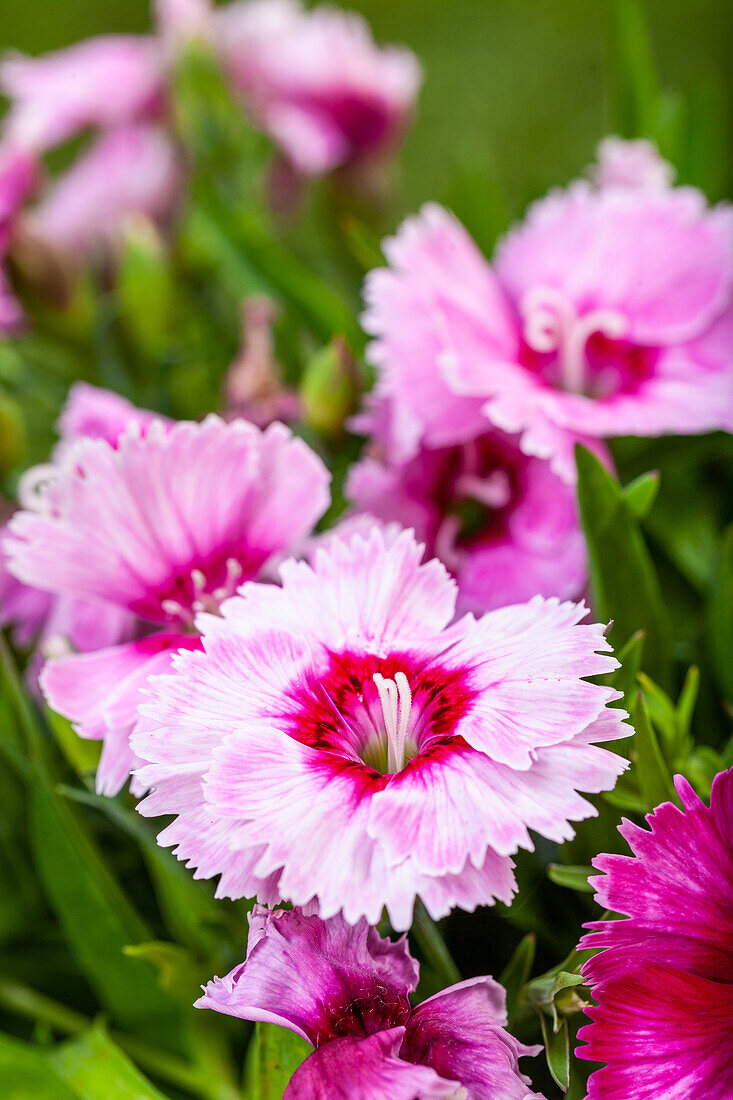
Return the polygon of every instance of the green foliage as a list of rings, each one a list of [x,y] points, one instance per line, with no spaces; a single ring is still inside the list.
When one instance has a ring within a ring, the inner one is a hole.
[[[294,1072],[310,1051],[311,1047],[304,1039],[290,1031],[273,1024],[257,1023],[255,1027],[254,1038],[251,1044],[246,1076],[246,1095],[249,1100],[282,1100],[283,1093]]]

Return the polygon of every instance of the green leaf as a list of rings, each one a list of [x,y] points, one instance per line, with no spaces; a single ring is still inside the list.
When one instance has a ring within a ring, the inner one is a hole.
[[[660,485],[660,476],[658,471],[652,471],[641,475],[624,487],[623,492],[626,502],[634,516],[638,519],[644,518],[650,511],[657,497]]]
[[[0,1033],[0,1079],[2,1083],[2,1093],[4,1100],[78,1100],[78,1094],[65,1085],[40,1049]]]
[[[311,1051],[310,1044],[289,1030],[273,1024],[257,1022],[250,1046],[247,1069],[247,1086],[245,1094],[249,1100],[281,1100],[284,1092],[294,1072]]]
[[[47,707],[44,713],[49,726],[60,749],[67,761],[77,774],[81,777],[94,773],[98,765],[101,752],[102,742],[84,739],[75,732],[70,721]]]
[[[588,876],[594,873],[593,868],[589,866],[584,866],[557,864],[549,864],[547,870],[548,876],[552,882],[558,885],[584,893],[593,893],[593,888],[588,882]]]
[[[31,786],[30,813],[30,835],[35,862],[49,901],[57,916],[66,941],[102,1005],[109,1009],[116,1021],[133,1030],[143,1030],[153,1026],[160,1042],[172,1044],[180,1023],[180,1014],[171,998],[160,989],[153,968],[143,960],[126,957],[123,950],[128,945],[152,940],[151,932],[129,902],[97,848],[80,814],[58,794],[45,762],[39,757],[36,761],[35,778]]]
[[[616,58],[614,86],[614,129],[623,136],[630,138],[653,136],[658,118],[659,85],[646,23],[640,0],[616,0],[615,10],[616,24]]]
[[[640,630],[645,630],[645,667],[658,682],[667,684],[670,676],[670,632],[662,596],[652,562],[637,522],[620,486],[593,454],[578,445],[576,450],[578,471],[578,500],[588,548],[594,609],[599,618],[614,620],[610,638],[618,648]]]
[[[101,1026],[96,1026],[81,1038],[64,1044],[48,1055],[48,1061],[60,1080],[81,1100],[165,1100],[164,1096],[155,1088],[111,1041]]]
[[[210,927],[221,923],[226,915],[224,903],[214,901],[211,883],[194,880],[185,866],[173,857],[171,852],[157,844],[155,837],[144,819],[124,808],[117,799],[100,796],[86,790],[62,785],[57,789],[64,797],[95,808],[136,841],[140,848],[151,876],[161,910],[170,934],[198,954],[210,956],[216,951],[217,938]],[[246,920],[246,907],[242,906],[242,922]]]
[[[60,1045],[50,1051],[0,1034],[0,1076],[3,1100],[165,1100],[164,1095],[155,1088],[114,1044],[100,1026],[95,1026],[82,1038]]]
[[[668,800],[676,801],[676,796],[669,769],[664,759],[653,727],[649,719],[646,703],[641,693],[638,698],[633,717],[636,732],[634,753],[636,760],[636,772],[639,789],[646,809],[649,810]]]
[[[535,933],[529,933],[522,938],[505,969],[499,979],[506,991],[507,1014],[510,1028],[516,1016],[522,990],[528,981],[534,961],[536,950],[536,937]]]
[[[548,1067],[554,1080],[563,1092],[568,1092],[570,1080],[570,1050],[568,1026],[566,1021],[561,1021],[555,1031],[552,1026],[551,1020],[543,1014],[540,1018],[546,1058]]]

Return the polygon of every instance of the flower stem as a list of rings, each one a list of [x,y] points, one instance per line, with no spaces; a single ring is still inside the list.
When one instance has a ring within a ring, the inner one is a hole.
[[[414,918],[412,930],[426,961],[441,979],[445,986],[453,985],[461,980],[461,975],[454,961],[447,948],[438,926],[429,915],[422,901],[418,898],[415,905]]]

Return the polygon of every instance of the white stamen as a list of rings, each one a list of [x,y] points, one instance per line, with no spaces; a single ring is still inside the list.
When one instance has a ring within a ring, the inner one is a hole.
[[[460,496],[469,497],[490,508],[500,508],[509,503],[512,495],[512,489],[510,480],[506,471],[497,469],[485,478],[470,474],[462,474],[455,483],[455,490]]]
[[[239,561],[231,557],[226,560],[226,567],[227,571],[225,584],[228,594],[233,594],[237,582],[240,578],[243,571],[242,566]]]
[[[379,695],[387,738],[388,768],[390,773],[398,772],[404,767],[409,723],[412,701],[411,691],[405,674],[400,671],[395,674],[394,680],[386,678],[379,673],[372,675]]]
[[[572,393],[584,393],[587,362],[586,349],[589,338],[598,333],[612,340],[622,339],[626,331],[626,319],[619,311],[598,309],[579,316],[570,301],[557,289],[550,287],[536,287],[525,295],[520,307],[524,318],[524,338],[529,346],[539,353],[558,352],[561,383],[565,390]]]
[[[171,599],[164,599],[161,604],[162,610],[168,615],[174,618],[180,619],[185,623],[190,623],[192,616],[191,611],[178,601]]]
[[[22,508],[35,512],[43,512],[47,511],[48,506],[44,496],[44,487],[58,475],[58,470],[51,464],[39,464],[28,469],[21,475],[17,488],[17,499]]]
[[[203,572],[197,568],[191,570],[190,576],[193,584],[195,596],[198,597],[204,592],[206,584],[206,578]]]

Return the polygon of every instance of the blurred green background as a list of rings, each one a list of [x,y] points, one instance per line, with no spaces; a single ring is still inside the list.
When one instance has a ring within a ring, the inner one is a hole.
[[[459,190],[480,183],[497,189],[512,217],[518,216],[527,200],[574,175],[590,161],[597,139],[611,127],[610,103],[613,87],[613,5],[607,0],[358,0],[342,5],[364,13],[380,41],[404,42],[415,50],[423,61],[426,77],[417,120],[402,158],[404,176],[403,207],[410,210],[428,197],[465,205]],[[659,76],[674,109],[675,94],[683,89],[695,117],[687,121],[694,135],[704,144],[704,130],[714,134],[719,156],[706,159],[695,180],[714,200],[731,191],[731,162],[729,142],[733,112],[733,84],[728,78],[733,37],[733,6],[724,0],[647,0],[645,7]],[[143,31],[149,24],[149,3],[141,0],[0,0],[0,45],[38,53],[104,31]]]

